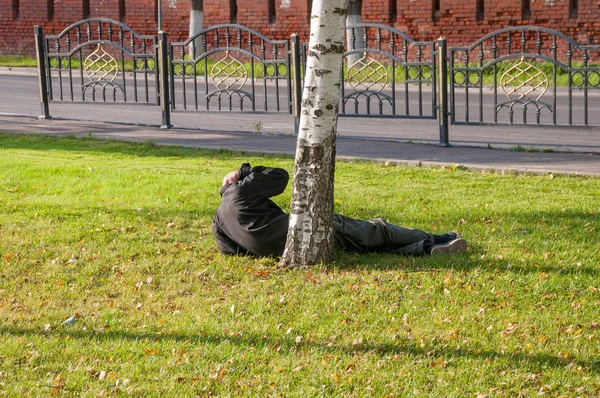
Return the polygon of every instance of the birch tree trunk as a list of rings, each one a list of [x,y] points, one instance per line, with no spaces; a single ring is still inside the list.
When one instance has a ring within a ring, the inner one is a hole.
[[[362,21],[361,15],[362,7],[362,0],[348,0],[348,12],[346,21],[346,25],[360,24]],[[364,47],[363,31],[359,28],[355,28],[346,32],[346,38],[347,50],[351,50]],[[346,56],[346,62],[348,68],[349,68],[363,57],[364,53],[356,53]]]
[[[316,264],[322,262],[330,262],[334,259],[333,202],[336,138],[345,26],[347,6],[347,0],[313,0],[310,35],[298,138],[296,149],[292,198],[286,247],[279,266],[287,267]]]

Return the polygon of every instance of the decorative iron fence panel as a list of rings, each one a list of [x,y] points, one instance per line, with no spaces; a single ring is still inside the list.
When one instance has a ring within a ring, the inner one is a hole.
[[[448,47],[447,39],[441,38],[434,42],[419,42],[393,27],[367,23],[347,26],[339,115],[364,117],[438,119],[441,145],[450,145],[449,124],[489,125],[498,124],[575,126],[600,126],[600,65],[591,63],[600,60],[600,45],[583,45],[561,33],[547,28],[527,26],[501,29],[486,35],[470,46]],[[168,43],[166,32],[159,32],[157,36],[141,35],[123,23],[105,18],[95,18],[76,22],[57,35],[45,37],[41,26],[35,26],[42,118],[50,116],[48,102],[162,105],[162,127],[170,127],[170,111],[229,111],[293,113],[296,132],[299,124],[302,83],[309,47],[293,34],[291,40],[273,40],[245,26],[230,24],[212,26],[183,42]]]
[[[272,40],[258,32],[244,26],[232,24],[224,24],[210,27],[189,38],[184,42],[175,42],[170,44],[171,63],[170,67],[171,105],[173,111],[191,111],[209,110],[282,112],[291,113],[291,90],[289,40]]]
[[[436,42],[417,42],[405,33],[391,27],[379,24],[365,23],[346,26],[346,50],[343,55],[344,59],[344,71],[340,102],[340,116],[416,118],[436,119],[437,98],[436,81]],[[304,43],[302,54],[304,70],[306,66],[308,43]]]
[[[571,38],[551,29],[539,27],[526,26],[501,29],[486,35],[470,46],[457,46],[449,48],[450,115],[452,124],[496,124],[575,125],[600,125],[600,113],[590,111],[600,109],[600,67],[590,65],[589,59],[600,59],[600,46],[581,45]],[[560,84],[561,74],[566,81],[566,88]]]
[[[141,35],[123,23],[106,18],[94,18],[80,21],[69,26],[58,35],[48,36],[42,40],[44,44],[39,47],[38,64],[43,63],[48,97],[51,102],[135,103],[155,105],[159,104],[158,53],[157,40],[155,36]]]

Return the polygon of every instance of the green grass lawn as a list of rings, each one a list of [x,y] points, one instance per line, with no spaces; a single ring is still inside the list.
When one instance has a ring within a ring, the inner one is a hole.
[[[34,58],[26,56],[0,55],[0,66],[7,67],[37,67],[37,60]]]
[[[415,168],[363,162],[337,162],[335,211],[359,218],[383,216],[394,222],[431,231],[458,230],[471,243],[467,253],[455,256],[427,257],[339,254],[334,264],[288,270],[277,269],[275,260],[219,256],[209,227],[220,198],[218,192],[222,176],[245,161],[292,169],[292,158],[246,156],[240,153],[80,139],[0,134],[0,396],[143,396],[435,396],[439,397],[600,396],[600,179],[562,176],[505,175],[448,168]],[[288,209],[291,196],[290,187],[275,202]],[[69,327],[60,324],[76,313],[80,318]]]

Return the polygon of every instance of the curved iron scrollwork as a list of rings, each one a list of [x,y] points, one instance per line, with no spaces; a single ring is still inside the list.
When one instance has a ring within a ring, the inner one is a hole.
[[[88,77],[92,81],[106,81],[113,82],[116,78],[119,72],[118,64],[114,57],[113,57],[101,47],[103,43],[98,43],[97,49],[86,58],[84,64],[84,69]]]
[[[550,113],[554,113],[554,108],[551,104],[540,101],[547,91],[549,86],[549,80],[547,74],[532,63],[525,60],[522,56],[520,61],[507,70],[501,77],[499,82],[502,89],[509,101],[502,102],[496,105],[496,113],[500,113],[502,109],[507,109],[510,123],[514,122],[515,107],[521,104],[522,117],[525,124],[527,121],[528,110],[531,105],[535,106],[536,123],[540,123],[543,109],[547,109]]]
[[[380,92],[387,86],[388,80],[388,75],[387,70],[382,63],[368,56],[366,52],[365,52],[362,58],[355,62],[348,68],[347,77],[347,81],[353,89],[368,91],[375,87],[375,91]]]
[[[50,101],[88,102],[92,101],[146,104],[155,105],[159,103],[157,56],[157,37],[152,35],[142,35],[121,22],[105,18],[91,18],[72,24],[57,35],[52,35],[45,38],[45,51],[48,64],[47,77]],[[130,68],[126,74],[125,68]]]
[[[352,101],[352,105],[354,106],[354,112],[358,115],[360,111],[361,97],[364,97],[366,110],[366,114],[372,114],[372,108],[374,103],[379,115],[384,115],[384,108],[389,106],[391,108],[393,105],[393,99],[391,96],[379,91],[363,90],[361,91],[356,91],[343,97],[343,105],[345,106],[348,102]]]
[[[213,65],[209,73],[210,78],[213,84],[220,90],[241,90],[244,86],[248,78],[248,73],[244,65],[238,60],[232,57],[229,51],[226,51],[226,56]]]
[[[548,89],[549,85],[549,80],[546,74],[532,63],[525,61],[524,57],[521,57],[520,61],[505,72],[500,79],[501,88],[509,99],[521,99],[525,98],[529,99],[532,94],[537,94],[535,101],[540,100],[544,95]]]
[[[289,42],[285,40],[272,40],[255,30],[236,24],[223,24],[210,27],[189,38],[184,42],[174,42],[170,44],[171,64],[171,102],[172,110],[210,110],[216,99],[218,110],[261,111],[270,111],[291,112],[291,83],[289,69]]]
[[[592,110],[591,102],[597,98],[600,87],[600,67],[589,62],[593,55],[600,53],[600,45],[584,45],[553,29],[531,26],[520,26],[500,29],[485,35],[470,46],[457,46],[449,48],[451,122],[455,124],[504,124],[577,125],[585,126],[598,123],[598,117]],[[562,75],[566,80],[560,81]]]
[[[88,56],[84,62],[83,69],[90,81],[82,86],[82,97],[85,102],[87,89],[92,88],[92,100],[96,99],[97,88],[101,89],[102,98],[106,101],[106,96],[107,88],[112,90],[112,95],[113,101],[116,101],[116,95],[117,91],[124,92],[122,85],[114,82],[119,73],[119,67],[116,59],[103,49],[102,42],[97,44],[97,49]]]
[[[210,93],[206,96],[209,106],[212,99],[216,99],[217,103],[217,110],[222,110],[226,109],[230,111],[234,109],[234,98],[237,96],[238,103],[239,105],[238,109],[243,112],[244,108],[244,100],[248,100],[252,101],[252,94],[246,91],[239,89],[229,90],[231,89],[224,89],[220,90],[217,90]],[[228,105],[225,108],[224,103]]]
[[[527,98],[518,98],[520,99],[511,100],[500,103],[496,105],[496,112],[499,113],[505,108],[508,112],[509,122],[514,124],[514,117],[518,110],[516,109],[517,105],[521,106],[521,111],[524,124],[527,123],[527,117],[530,105],[531,106],[535,107],[535,111],[536,123],[540,125],[543,110],[546,109],[551,113],[555,112],[554,111],[552,105],[541,101]]]
[[[346,26],[346,49],[344,56],[348,66],[344,76],[341,96],[342,100],[340,111],[341,115],[364,116],[374,115],[392,117],[411,117],[427,119],[437,118],[435,110],[437,105],[436,92],[435,43],[431,42],[417,42],[405,33],[394,28],[379,24],[366,23]]]

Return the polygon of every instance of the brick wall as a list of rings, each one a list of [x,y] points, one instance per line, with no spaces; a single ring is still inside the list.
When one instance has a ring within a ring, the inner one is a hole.
[[[522,0],[484,1],[484,14],[481,20],[476,19],[476,0],[440,0],[439,21],[433,22],[433,0],[363,0],[363,21],[387,24],[404,31],[417,40],[430,41],[446,35],[450,45],[463,45],[472,43],[482,36],[494,30],[509,26],[530,25],[551,27],[585,44],[600,44],[600,3],[596,0],[580,0],[576,17],[570,17],[569,0],[531,0],[530,6],[531,12],[529,19],[522,19]],[[157,29],[157,0],[0,0],[0,54],[34,55],[33,25],[42,24],[46,35],[56,34],[71,24],[84,18],[85,9],[89,8],[89,17],[104,17],[123,21],[141,34],[155,34]],[[274,0],[275,17],[269,15],[269,0],[204,0],[204,26],[231,22],[233,17],[231,11],[233,1],[237,4],[236,23],[251,27],[274,39],[287,39],[292,32],[300,34],[302,40],[307,40],[309,32],[308,9],[312,0]],[[172,41],[184,41],[188,36],[191,0],[162,0],[163,26]],[[16,16],[16,4],[20,10]]]

